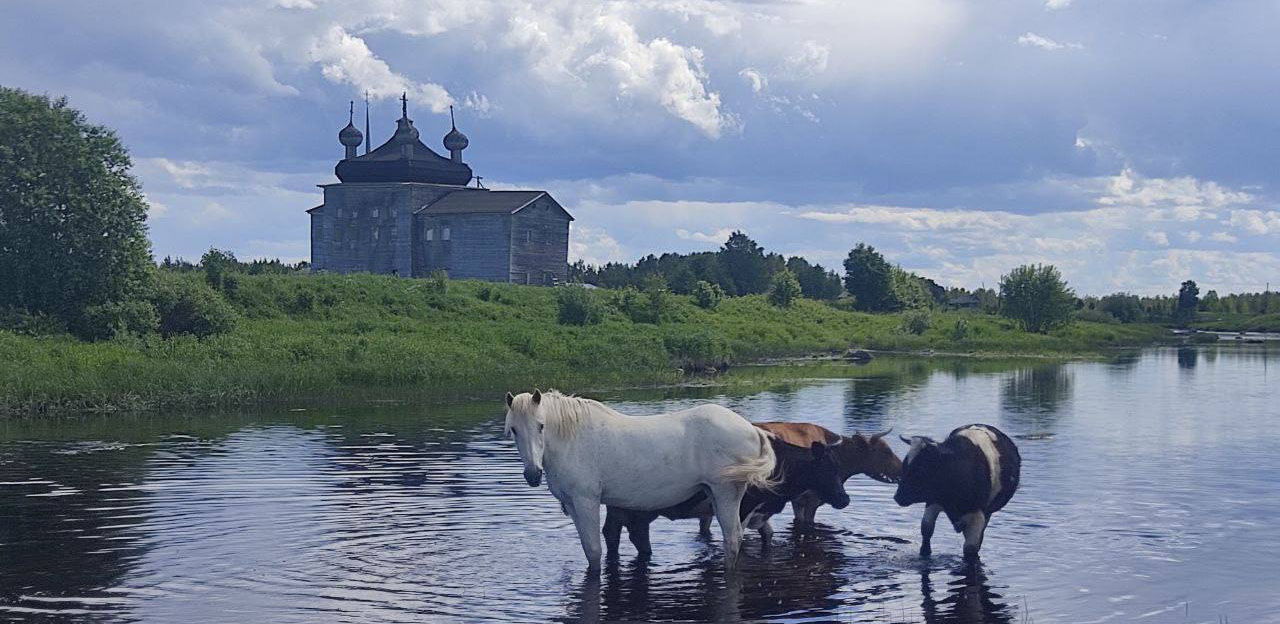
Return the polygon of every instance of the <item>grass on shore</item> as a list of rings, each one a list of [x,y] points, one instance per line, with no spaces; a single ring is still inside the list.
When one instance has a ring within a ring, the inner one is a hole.
[[[1047,335],[1026,334],[1005,319],[970,313],[933,313],[931,326],[919,336],[903,331],[903,315],[874,315],[844,311],[803,299],[786,309],[772,306],[761,296],[729,298],[715,310],[699,309],[688,297],[674,296],[662,324],[636,323],[610,305],[601,324],[579,327],[558,324],[554,289],[453,281],[445,293],[434,292],[429,281],[367,275],[245,275],[229,298],[242,316],[233,332],[210,338],[135,336],[88,344],[67,336],[26,336],[0,330],[0,414],[128,410],[350,397],[393,390],[426,396],[465,395],[551,385],[567,390],[678,381],[686,369],[858,347],[882,350],[935,350],[953,353],[1071,355],[1160,342],[1166,331],[1154,325],[1122,325],[1079,322]],[[954,330],[961,318],[968,329],[961,337]],[[593,296],[609,301],[613,293],[598,290]]]
[[[1201,319],[1192,325],[1197,329],[1216,331],[1239,332],[1280,332],[1280,313],[1274,313],[1255,315],[1231,314],[1217,314],[1201,313]]]

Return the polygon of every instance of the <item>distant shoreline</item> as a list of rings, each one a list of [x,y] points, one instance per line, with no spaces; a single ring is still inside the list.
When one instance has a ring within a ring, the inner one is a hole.
[[[1074,357],[1103,354],[1117,347],[1143,347],[1179,341],[1167,328],[1151,324],[1119,324],[1078,321],[1046,335],[1024,333],[1006,319],[975,312],[934,311],[921,334],[907,332],[902,314],[870,314],[840,310],[826,303],[801,299],[788,308],[773,307],[762,295],[726,298],[714,311],[698,308],[690,297],[670,294],[660,323],[633,322],[618,306],[619,291],[591,290],[604,312],[599,323],[582,326],[558,324],[556,289],[450,280],[444,293],[432,291],[426,281],[371,275],[296,275],[240,275],[235,291],[224,294],[241,316],[234,331],[205,339],[128,336],[98,343],[81,342],[67,335],[28,336],[0,330],[0,416],[146,411],[277,404],[389,393],[426,398],[464,396],[538,386],[564,389],[612,388],[677,382],[690,373],[767,360],[821,354],[834,359],[849,348],[917,354],[927,351],[971,357]],[[202,280],[202,273],[188,273],[181,279]]]

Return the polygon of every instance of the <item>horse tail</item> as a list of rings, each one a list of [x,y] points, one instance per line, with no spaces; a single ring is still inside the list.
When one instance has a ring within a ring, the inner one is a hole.
[[[770,441],[769,434],[753,426],[758,437],[759,445],[758,454],[754,457],[742,459],[738,463],[725,468],[721,476],[731,482],[744,484],[749,487],[755,487],[765,490],[772,490],[780,483],[780,479],[771,478],[778,462]]]

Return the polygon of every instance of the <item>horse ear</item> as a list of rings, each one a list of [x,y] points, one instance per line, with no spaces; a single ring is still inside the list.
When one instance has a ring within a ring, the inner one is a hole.
[[[540,404],[542,396],[540,390],[535,389],[532,395],[532,399],[535,404]]]
[[[505,398],[506,403],[509,408],[513,405],[514,397],[511,392],[507,392]]]

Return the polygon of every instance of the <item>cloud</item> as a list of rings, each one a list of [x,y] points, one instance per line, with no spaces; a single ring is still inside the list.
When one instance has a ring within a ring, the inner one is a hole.
[[[681,228],[676,230],[677,236],[682,239],[717,244],[723,244],[733,232],[735,228],[721,228],[709,233],[698,232],[696,231],[692,232],[685,229]]]
[[[424,104],[434,112],[444,112],[454,101],[448,91],[438,84],[416,82],[392,71],[389,65],[373,53],[362,38],[349,34],[342,26],[334,25],[316,39],[311,48],[311,58],[322,66],[322,75],[332,82],[351,85],[358,91],[367,91],[373,99],[387,99],[399,96],[403,93],[411,94],[416,105]]]
[[[768,88],[768,80],[767,76],[757,69],[751,68],[744,68],[738,73],[750,86],[753,93],[760,93]]]
[[[1238,237],[1226,232],[1215,232],[1209,237],[1212,241],[1228,243],[1235,243],[1239,241]]]
[[[581,260],[591,265],[601,265],[611,262],[624,262],[633,260],[624,251],[620,244],[603,229],[591,227],[575,225],[572,229],[570,240],[569,257],[570,262]]]
[[[1259,235],[1280,234],[1280,211],[1268,211],[1243,209],[1231,211],[1229,221],[1230,225],[1238,227],[1250,233]]]
[[[1169,239],[1166,232],[1160,231],[1151,231],[1144,234],[1145,238],[1155,244],[1162,247],[1168,247],[1170,244]]]
[[[1045,0],[1045,8],[1048,10],[1061,10],[1069,7],[1073,2],[1073,0]]]
[[[1083,49],[1083,45],[1078,43],[1062,43],[1029,31],[1018,37],[1017,42],[1019,45],[1035,47],[1045,50],[1054,51],[1068,49]]]
[[[888,206],[855,206],[840,212],[832,212],[813,210],[801,212],[798,217],[829,223],[851,224],[855,223],[889,225],[909,230],[942,230],[991,228],[1001,230],[1009,229],[1027,218],[1006,212],[966,210],[941,210],[922,208],[904,208]]]
[[[801,43],[799,50],[787,57],[785,65],[787,70],[800,77],[812,77],[823,73],[828,69],[831,47],[811,40],[807,40]]]

